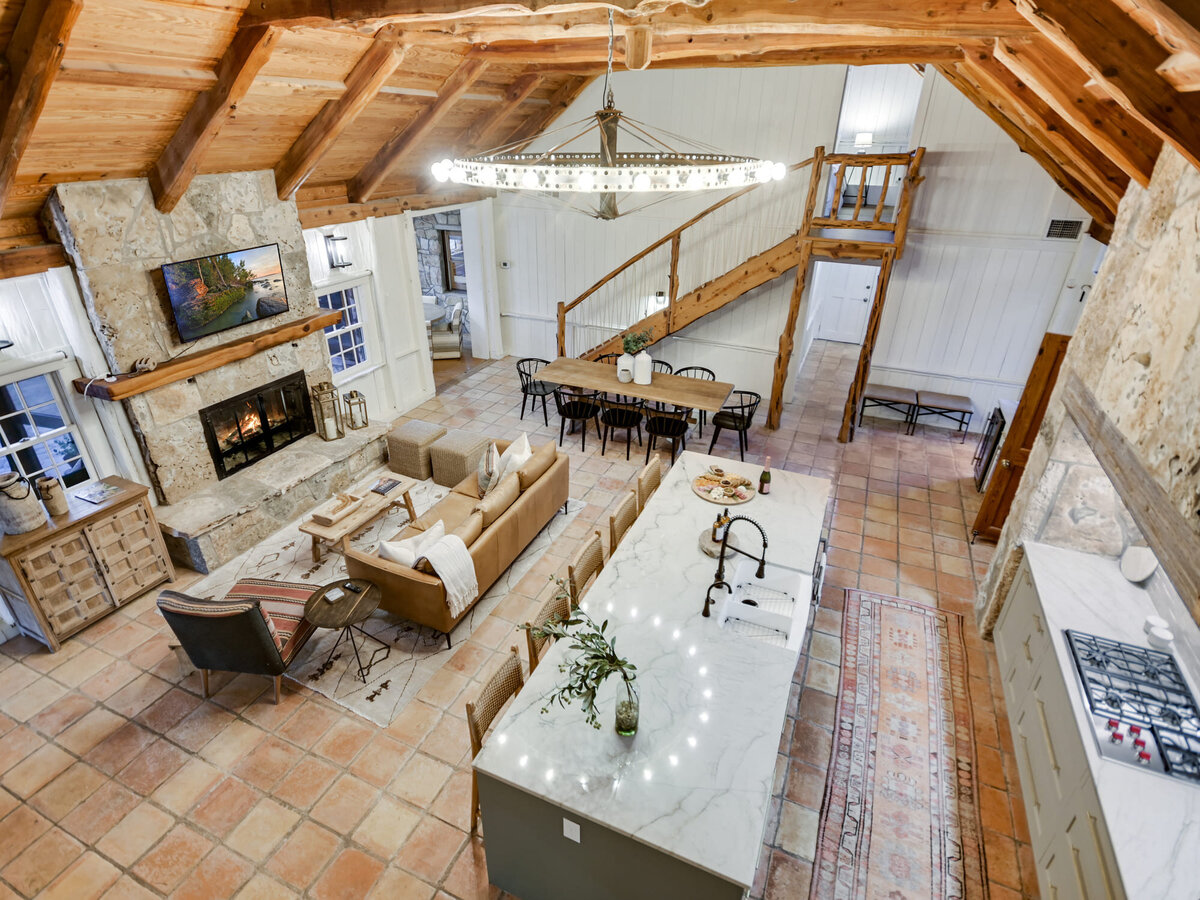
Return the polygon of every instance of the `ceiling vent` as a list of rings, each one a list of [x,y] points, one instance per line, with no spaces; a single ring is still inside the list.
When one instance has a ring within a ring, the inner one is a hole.
[[[1080,237],[1083,227],[1083,220],[1057,219],[1051,219],[1045,236],[1050,239],[1076,240]]]

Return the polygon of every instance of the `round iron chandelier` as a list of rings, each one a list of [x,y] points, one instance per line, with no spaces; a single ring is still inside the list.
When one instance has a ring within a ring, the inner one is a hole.
[[[430,168],[438,181],[484,188],[531,191],[605,194],[597,214],[606,219],[617,216],[615,194],[692,191],[735,188],[785,178],[786,166],[779,162],[729,154],[671,133],[653,129],[616,109],[610,83],[613,57],[612,12],[609,19],[608,67],[605,78],[605,106],[593,115],[545,133],[538,138],[554,137],[556,143],[546,151],[526,153],[520,150],[537,138],[527,138],[469,157],[440,160]],[[598,152],[579,152],[569,146],[594,132],[599,138]],[[619,134],[636,143],[637,149],[631,152],[616,150]]]

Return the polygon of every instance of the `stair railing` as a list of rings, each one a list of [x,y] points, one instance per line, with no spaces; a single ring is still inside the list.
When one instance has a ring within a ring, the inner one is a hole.
[[[853,229],[894,233],[898,254],[903,252],[915,188],[923,179],[918,173],[926,149],[922,147],[903,154],[830,154],[823,160],[829,171],[822,181],[828,187],[819,208],[812,220],[812,228]]]
[[[569,303],[557,303],[557,355],[578,355],[598,346],[651,314],[665,310],[666,333],[670,332],[671,311],[680,297],[803,227],[805,190],[796,188],[794,178],[781,181],[750,185],[722,198],[612,270]],[[588,320],[582,322],[568,316],[588,299]],[[824,152],[820,149],[817,156],[789,166],[789,174],[809,166]],[[738,200],[755,192],[757,203],[734,204]],[[655,333],[655,341],[667,335]]]

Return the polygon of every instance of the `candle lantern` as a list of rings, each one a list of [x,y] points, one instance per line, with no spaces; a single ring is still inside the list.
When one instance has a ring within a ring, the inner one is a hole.
[[[365,428],[369,424],[367,407],[365,397],[360,391],[353,390],[343,395],[346,412],[346,425],[351,429],[358,429]]]
[[[344,437],[341,408],[336,388],[330,382],[321,382],[311,387],[312,408],[317,434],[327,442]]]

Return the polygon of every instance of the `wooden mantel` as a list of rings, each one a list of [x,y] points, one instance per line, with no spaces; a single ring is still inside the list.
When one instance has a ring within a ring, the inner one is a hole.
[[[304,337],[339,322],[342,317],[342,311],[330,311],[311,315],[261,332],[224,343],[210,349],[196,351],[159,364],[153,371],[117,375],[114,380],[79,378],[73,380],[75,390],[86,396],[113,401],[122,400],[211,370],[235,361],[248,358],[266,349]]]

